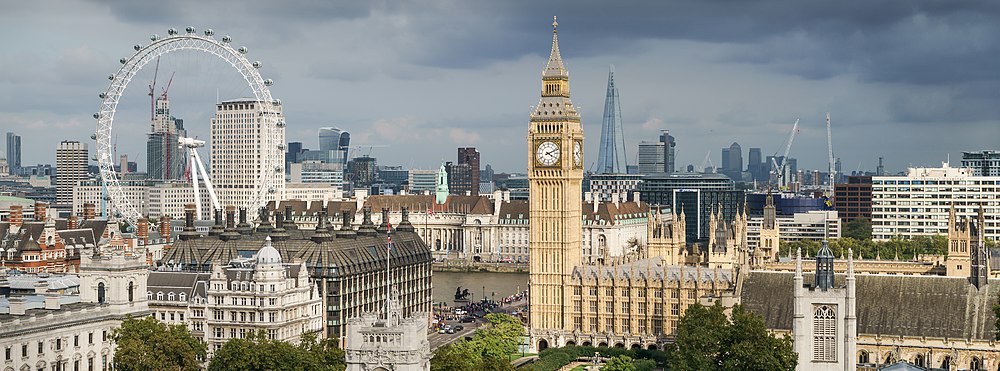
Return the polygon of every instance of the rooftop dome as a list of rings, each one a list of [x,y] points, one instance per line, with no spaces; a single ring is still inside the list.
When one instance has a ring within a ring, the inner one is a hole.
[[[278,251],[272,246],[270,236],[268,236],[265,241],[264,245],[258,252],[256,256],[256,262],[259,264],[281,264],[282,260],[280,255]]]

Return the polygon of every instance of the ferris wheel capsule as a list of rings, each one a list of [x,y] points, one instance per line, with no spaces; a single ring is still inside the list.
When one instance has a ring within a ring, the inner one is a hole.
[[[97,155],[93,155],[92,157],[91,155],[91,158],[93,161],[97,161],[98,159]]]
[[[101,117],[100,113],[94,113],[93,115],[94,119],[99,119]]]
[[[243,46],[238,49],[239,53],[243,54],[247,54],[248,50],[248,48],[244,46]]]
[[[207,36],[213,36],[214,34],[214,30],[210,29],[206,29],[204,32],[204,35]]]
[[[122,64],[124,64],[128,61],[127,60],[126,58],[122,58],[118,61]]]
[[[272,86],[273,84],[273,80],[271,79],[265,79],[264,81],[264,85],[267,86]]]
[[[281,106],[282,103],[280,99],[276,99],[271,103],[275,106]]]
[[[156,34],[152,34],[150,38],[151,41],[156,41],[160,39],[160,36]]]
[[[103,92],[99,94],[99,98],[104,99],[107,97],[106,93]]]
[[[187,33],[191,34],[196,32],[196,29],[193,27],[190,26],[185,29]]]
[[[280,128],[285,127],[286,124],[284,119],[280,119],[276,122],[276,126]]]
[[[272,194],[276,192],[276,189],[273,187],[269,187],[268,189],[268,193],[272,193]]]
[[[96,134],[92,134],[91,137],[92,140],[96,140],[97,139],[97,135]]]
[[[252,65],[253,67],[258,69],[262,67],[262,63],[260,61],[256,61],[252,63]]]
[[[109,81],[110,80],[114,80],[115,76],[115,75],[112,74],[108,76]]]
[[[177,34],[178,33],[176,29],[172,28],[171,27],[168,31],[168,35],[170,35],[172,36]]]
[[[140,44],[135,44],[137,45],[133,45],[135,46],[133,47],[135,51],[139,51],[142,47],[142,45]]]
[[[282,143],[283,144],[278,144],[277,148],[280,150],[284,150],[286,149],[286,145]]]
[[[274,169],[275,172],[278,173],[282,171],[281,167],[279,166],[275,166]]]
[[[229,43],[233,40],[232,39],[230,36],[226,35],[227,36],[223,36],[222,41],[224,43]]]

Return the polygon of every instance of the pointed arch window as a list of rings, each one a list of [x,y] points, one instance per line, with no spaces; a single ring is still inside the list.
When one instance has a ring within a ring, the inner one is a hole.
[[[97,299],[98,303],[102,304],[105,303],[106,291],[105,284],[102,282],[98,284],[97,293]]]
[[[127,291],[128,299],[129,303],[134,301],[134,283],[130,281],[128,284]]]
[[[813,360],[817,362],[837,362],[837,340],[836,311],[835,306],[827,305],[821,305],[814,308],[813,325]]]

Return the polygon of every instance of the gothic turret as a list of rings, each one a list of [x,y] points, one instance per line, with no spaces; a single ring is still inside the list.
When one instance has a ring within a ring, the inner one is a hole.
[[[834,270],[833,265],[835,256],[829,248],[827,240],[823,240],[822,245],[816,256],[815,288],[824,291],[826,291],[834,286]]]

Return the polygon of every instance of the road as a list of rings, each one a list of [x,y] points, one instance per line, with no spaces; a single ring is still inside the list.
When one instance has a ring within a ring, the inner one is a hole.
[[[459,340],[463,339],[467,336],[471,336],[475,329],[486,324],[486,319],[477,318],[473,323],[460,323],[458,320],[445,322],[446,324],[455,325],[462,325],[464,329],[454,334],[441,334],[436,331],[432,330],[428,332],[428,339],[430,346],[432,352],[440,347]],[[527,304],[526,300],[504,304],[501,308],[507,311],[520,310],[524,310]]]

